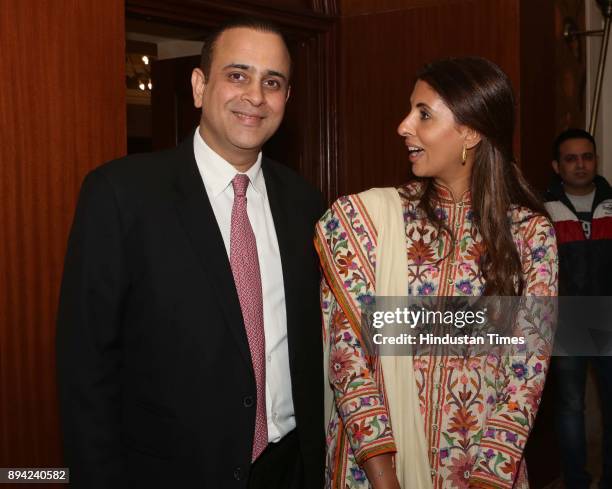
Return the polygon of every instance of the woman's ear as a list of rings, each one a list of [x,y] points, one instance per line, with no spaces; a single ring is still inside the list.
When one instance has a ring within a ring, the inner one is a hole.
[[[481,142],[482,138],[481,134],[477,131],[471,128],[464,126],[464,138],[465,144],[467,149],[472,149],[478,145]]]

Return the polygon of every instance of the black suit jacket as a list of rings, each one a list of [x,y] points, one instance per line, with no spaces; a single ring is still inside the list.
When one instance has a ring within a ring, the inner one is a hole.
[[[74,488],[162,487],[245,488],[250,468],[255,416],[255,381],[238,298],[224,244],[195,161],[192,137],[177,148],[164,152],[126,157],[106,164],[89,173],[83,184],[68,245],[58,318],[57,360],[60,403],[66,462],[70,468]],[[312,244],[313,226],[323,209],[319,193],[289,169],[264,157],[262,167],[280,249],[286,300],[290,373],[298,435],[307,488],[322,488],[324,450],[322,389],[321,324],[318,300],[319,272]]]

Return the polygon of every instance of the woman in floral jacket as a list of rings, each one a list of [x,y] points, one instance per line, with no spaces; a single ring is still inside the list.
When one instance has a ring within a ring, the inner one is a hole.
[[[339,198],[319,222],[315,242],[325,275],[322,285],[322,305],[329,356],[328,369],[335,405],[327,430],[327,487],[336,489],[357,488],[495,488],[528,487],[523,451],[537,412],[548,366],[551,331],[543,328],[523,354],[450,356],[418,355],[389,366],[365,349],[365,332],[361,331],[361,307],[372,303],[379,288],[382,238],[367,192]],[[478,57],[441,60],[427,66],[419,76],[410,99],[411,109],[397,130],[405,139],[413,174],[419,178],[395,189],[401,224],[406,267],[395,267],[391,274],[401,274],[407,288],[403,296],[555,296],[557,292],[557,247],[553,229],[543,207],[525,181],[513,157],[514,101],[509,79],[496,65]],[[409,391],[395,408],[389,409],[398,386]],[[400,458],[403,447],[412,444],[409,458]],[[416,421],[411,426],[403,421],[407,414]],[[414,412],[409,405],[410,392],[415,401]]]

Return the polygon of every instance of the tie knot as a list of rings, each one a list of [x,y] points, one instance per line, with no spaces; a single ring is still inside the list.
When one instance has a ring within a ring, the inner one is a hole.
[[[243,197],[246,195],[246,191],[249,183],[249,178],[246,174],[242,173],[237,173],[232,181],[233,188],[235,196],[239,197]]]

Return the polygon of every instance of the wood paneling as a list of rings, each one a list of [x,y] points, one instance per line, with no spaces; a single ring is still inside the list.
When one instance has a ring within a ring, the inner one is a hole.
[[[499,64],[511,77],[518,102],[515,152],[529,180],[538,188],[543,188],[548,177],[549,149],[553,138],[555,109],[554,92],[553,19],[552,0],[533,2],[522,0],[404,1],[396,0],[397,5],[409,5],[402,10],[368,15],[341,17],[340,128],[341,153],[339,170],[340,193],[354,192],[377,185],[388,185],[405,180],[409,176],[407,155],[401,139],[396,134],[396,128],[406,111],[416,72],[427,62],[441,57],[471,55],[483,56]],[[385,0],[384,4],[390,6],[393,0]],[[363,1],[364,7],[374,3]]]
[[[275,8],[285,10],[291,10],[296,11],[307,12],[311,11],[312,7],[312,0],[244,0],[243,3],[248,4],[252,4],[258,6],[263,6]]]
[[[402,10],[407,10],[413,8],[436,6],[442,3],[450,4],[450,0],[340,0],[340,12],[342,16],[364,15]],[[465,2],[465,0],[454,0],[454,2]]]
[[[586,50],[587,38],[580,36],[569,42],[563,37],[565,21],[569,18],[579,32],[586,30],[585,11],[585,0],[554,0],[555,18],[555,76],[557,81],[556,86],[556,134],[570,127],[585,128],[586,120],[586,91],[587,75],[586,71],[587,61]]]
[[[551,149],[556,130],[556,83],[554,19],[554,0],[540,0],[536,2],[528,0],[520,0],[520,54],[521,86],[519,103],[520,111],[520,119],[519,123],[521,139],[520,162],[522,170],[527,179],[540,191],[545,191],[551,175]],[[550,383],[552,373],[549,369],[549,375],[537,418],[525,452],[531,488],[545,487],[560,475],[560,461],[555,449],[549,458],[541,456],[557,443],[554,431],[554,400]]]
[[[519,8],[517,0],[467,0],[460,3],[438,1],[438,5],[373,15],[341,18],[341,30],[340,121],[341,165],[339,169],[340,193],[349,193],[380,185],[389,185],[407,180],[409,164],[403,140],[396,134],[396,128],[407,111],[415,75],[426,62],[442,57],[465,55],[478,55],[486,57],[499,64],[512,78],[515,90],[520,89],[519,24]]]
[[[555,87],[556,77],[554,21],[554,0],[520,0],[520,72],[521,76],[520,105],[520,126],[521,142],[520,161],[523,172],[529,181],[541,191],[545,190],[551,175],[551,147],[556,134],[556,92]]]
[[[0,467],[57,466],[61,464],[56,394],[54,346],[56,308],[67,237],[81,180],[88,169],[125,152],[124,21],[122,1],[62,0],[43,2],[36,0],[0,0],[0,139],[0,408]]]
[[[138,15],[166,22],[200,27],[210,27],[239,16],[248,16],[256,18],[262,18],[279,24],[290,37],[294,33],[299,37],[307,30],[319,32],[328,31],[334,20],[327,11],[334,11],[334,4],[332,0],[313,0],[313,10],[309,12],[297,11],[293,9],[281,9],[262,2],[257,5],[250,3],[228,0],[126,0],[126,8],[128,13],[132,15]],[[283,3],[293,3],[289,0]]]

